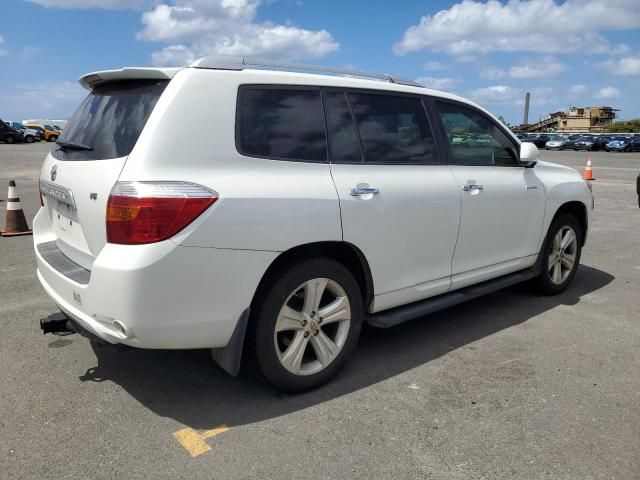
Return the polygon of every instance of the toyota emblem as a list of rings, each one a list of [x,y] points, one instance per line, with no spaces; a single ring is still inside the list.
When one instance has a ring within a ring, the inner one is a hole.
[[[50,175],[51,181],[55,181],[57,174],[57,167],[55,164],[51,169]]]

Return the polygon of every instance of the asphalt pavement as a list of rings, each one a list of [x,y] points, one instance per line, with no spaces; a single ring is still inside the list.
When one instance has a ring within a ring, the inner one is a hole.
[[[36,280],[32,237],[0,238],[0,479],[178,479],[410,479],[640,479],[640,213],[634,181],[640,170],[640,154],[593,152],[596,208],[579,272],[569,290],[556,297],[542,297],[520,285],[385,331],[366,327],[355,355],[336,380],[319,390],[296,396],[282,395],[249,375],[231,378],[211,362],[207,351],[139,351],[95,346],[78,335],[60,337],[41,334],[37,321],[57,311]],[[4,222],[7,181],[15,180],[30,224],[39,206],[37,187],[38,169],[51,144],[0,145],[0,221]],[[583,169],[587,152],[542,152],[542,158]]]

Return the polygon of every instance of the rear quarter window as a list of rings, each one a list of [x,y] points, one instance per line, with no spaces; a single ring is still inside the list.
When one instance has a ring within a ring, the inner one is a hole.
[[[236,143],[239,153],[249,156],[271,159],[296,161],[319,162],[327,162],[327,144],[323,110],[320,89],[316,88],[310,89],[305,88],[244,86],[239,91]]]
[[[136,143],[150,115],[169,81],[167,80],[131,80],[127,81],[114,82],[98,86],[87,96],[72,116],[59,139],[60,143],[85,145],[92,150],[84,150],[58,146],[53,149],[52,155],[59,160],[100,160],[117,158],[129,155]]]

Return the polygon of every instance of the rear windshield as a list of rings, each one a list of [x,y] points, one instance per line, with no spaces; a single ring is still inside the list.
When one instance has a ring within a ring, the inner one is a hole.
[[[159,98],[169,81],[147,80],[130,81],[114,82],[96,87],[85,99],[70,119],[58,141],[58,145],[52,150],[52,155],[59,160],[99,160],[116,158],[129,155]],[[88,148],[78,148],[79,145]]]

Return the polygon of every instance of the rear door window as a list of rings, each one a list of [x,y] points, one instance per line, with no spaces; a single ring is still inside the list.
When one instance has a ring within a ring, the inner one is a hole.
[[[127,80],[129,81],[113,82],[96,87],[85,99],[70,119],[59,139],[59,144],[78,145],[89,147],[87,149],[59,146],[53,149],[52,154],[55,158],[62,160],[99,160],[116,158],[129,155],[137,141],[149,117],[168,82],[155,80]]]
[[[244,155],[272,159],[298,161],[327,162],[327,146],[324,117],[320,88],[309,89],[305,88],[244,86],[240,89],[238,113],[239,117],[239,125],[236,141],[239,153]]]
[[[355,93],[349,92],[347,96],[356,122],[366,163],[387,164],[438,164],[435,143],[422,101],[416,97],[361,93]]]

